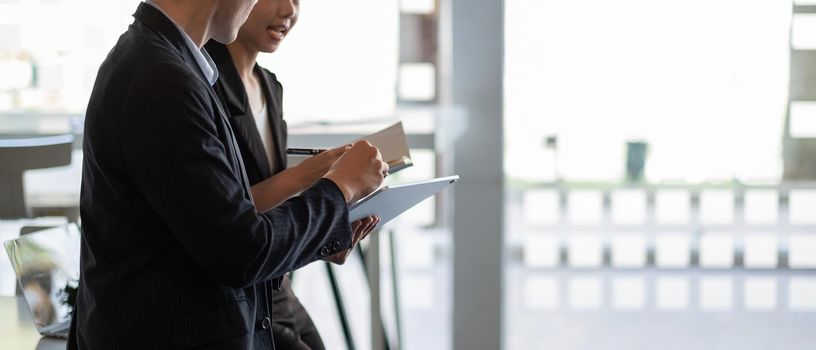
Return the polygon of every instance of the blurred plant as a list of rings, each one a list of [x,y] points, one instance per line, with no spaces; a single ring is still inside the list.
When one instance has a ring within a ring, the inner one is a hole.
[[[78,281],[72,280],[67,283],[65,287],[59,290],[58,295],[59,302],[64,305],[68,308],[67,314],[69,319],[73,314],[75,308],[78,290]]]

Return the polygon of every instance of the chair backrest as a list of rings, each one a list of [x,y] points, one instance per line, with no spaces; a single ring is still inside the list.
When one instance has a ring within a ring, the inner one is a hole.
[[[31,213],[25,202],[23,179],[23,172],[27,170],[69,165],[71,161],[71,155],[74,137],[70,134],[63,135],[0,135],[0,159],[4,159],[0,164],[0,193],[4,193],[4,197],[0,204],[0,219],[13,219],[29,217]]]

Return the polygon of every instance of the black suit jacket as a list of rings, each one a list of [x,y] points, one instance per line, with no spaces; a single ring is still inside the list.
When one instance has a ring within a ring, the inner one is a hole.
[[[252,349],[262,327],[255,322],[260,297],[256,286],[321,258],[351,247],[352,234],[342,193],[333,182],[323,179],[299,196],[264,214],[255,213],[239,150],[218,99],[201,74],[178,29],[156,9],[141,3],[134,16],[135,20],[101,65],[85,117],[83,174],[80,205],[83,228],[80,283],[72,338],[81,349],[161,349],[202,347]]]
[[[283,118],[282,105],[282,87],[275,74],[257,65],[253,69],[255,75],[259,77],[262,92],[267,103],[267,116],[271,125],[272,139],[275,143],[276,153],[276,167],[271,167],[267,159],[265,148],[263,144],[252,113],[243,83],[226,46],[215,41],[211,40],[205,47],[220,71],[219,79],[214,88],[221,99],[229,118],[230,123],[235,133],[245,166],[248,179],[251,185],[258,183],[286,169],[287,125]]]
[[[204,46],[218,68],[219,78],[213,87],[227,112],[230,124],[235,133],[250,184],[254,185],[286,169],[287,123],[283,117],[282,102],[282,86],[275,74],[255,64],[252,72],[259,78],[260,88],[267,106],[266,110],[272,135],[271,141],[275,143],[274,166],[270,166],[266,155],[266,151],[249,104],[249,100],[242,80],[226,46],[213,40]],[[280,286],[281,290],[269,294],[272,316],[275,343],[286,349],[295,347],[290,344],[304,342],[314,349],[321,349],[325,347],[308,313],[295,296],[287,281]],[[267,285],[266,290],[271,291],[273,286]]]

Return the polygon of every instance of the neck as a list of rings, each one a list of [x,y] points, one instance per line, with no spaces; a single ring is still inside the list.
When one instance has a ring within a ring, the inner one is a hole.
[[[239,40],[237,40],[227,46],[228,50],[237,70],[243,81],[252,81],[254,76],[253,71],[258,54],[257,50],[250,49]]]
[[[190,1],[168,0],[153,0],[151,1],[163,10],[190,38],[200,49],[211,37],[210,31],[213,17],[216,10],[215,2],[211,1]]]

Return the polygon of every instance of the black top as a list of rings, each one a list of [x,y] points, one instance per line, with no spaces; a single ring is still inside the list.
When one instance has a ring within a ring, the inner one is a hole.
[[[267,159],[265,147],[263,143],[253,114],[249,104],[249,100],[242,80],[226,46],[212,40],[204,46],[218,68],[219,78],[213,87],[228,112],[228,119],[237,139],[250,184],[254,185],[284,170],[286,166],[287,125],[283,117],[282,104],[282,86],[273,73],[256,64],[252,72],[259,78],[262,95],[267,105],[266,109],[275,150],[273,162],[276,166],[271,168]],[[280,287],[280,291],[272,293],[273,286],[266,286],[269,300],[266,305],[273,305],[263,310],[272,314],[272,327],[275,344],[281,349],[298,348],[292,344],[304,342],[312,349],[321,349],[325,347],[308,313],[295,296],[287,280]],[[263,318],[265,314],[258,313],[255,318]]]
[[[214,88],[226,109],[230,123],[235,133],[243,158],[249,183],[253,185],[285,169],[286,165],[287,125],[282,116],[282,86],[273,73],[256,64],[252,70],[259,79],[264,99],[267,105],[267,117],[270,123],[272,135],[272,140],[275,144],[276,167],[272,169],[266,157],[266,152],[250,106],[243,83],[226,46],[212,40],[204,46],[219,69],[219,78]]]
[[[327,256],[350,248],[352,235],[343,194],[331,180],[321,180],[303,194],[264,214],[256,213],[235,138],[216,95],[201,74],[175,25],[155,8],[140,3],[131,25],[101,65],[87,109],[83,141],[84,155],[80,207],[83,230],[81,253],[81,274],[72,339],[82,349],[160,349],[197,347],[247,349],[255,347],[255,315],[259,296],[255,286]]]

